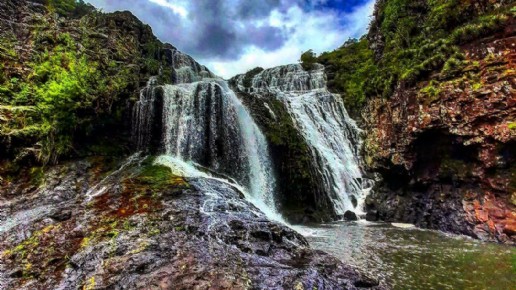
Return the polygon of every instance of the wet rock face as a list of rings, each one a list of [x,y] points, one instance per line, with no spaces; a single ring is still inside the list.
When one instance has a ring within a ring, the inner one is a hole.
[[[350,221],[354,221],[358,220],[358,218],[356,214],[354,212],[350,211],[346,211],[343,216],[345,220]]]
[[[355,269],[322,252],[311,250],[304,237],[284,226],[271,222],[232,187],[218,181],[202,179],[185,179],[173,176],[168,169],[149,165],[145,159],[135,157],[120,170],[119,166],[108,167],[106,160],[84,160],[50,168],[39,184],[30,184],[20,180],[0,189],[0,249],[0,289],[70,289],[78,287],[89,289],[141,289],[151,287],[159,289],[333,289],[382,288]]]
[[[514,72],[515,30],[514,20],[503,34],[465,45],[463,51],[467,59],[472,65],[463,69],[459,74],[468,77],[440,79],[434,75],[432,82],[423,82],[411,89],[398,88],[397,92],[389,99],[375,99],[370,101],[364,113],[367,129],[365,152],[367,162],[371,169],[382,174],[383,182],[379,183],[376,192],[368,199],[368,210],[383,220],[409,222],[424,227],[465,234],[487,240],[511,243],[515,243],[516,205],[514,198],[515,187],[516,135],[515,127],[516,105],[516,76]],[[422,88],[438,84],[439,90],[433,95],[424,95]]]

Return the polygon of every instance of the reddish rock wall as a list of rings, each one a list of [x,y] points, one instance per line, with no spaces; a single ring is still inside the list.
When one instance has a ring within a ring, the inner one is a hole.
[[[516,242],[516,71],[516,24],[513,20],[503,33],[463,46],[467,66],[453,76],[434,75],[427,81],[418,83],[416,87],[405,89],[402,83],[390,99],[372,99],[363,114],[366,121],[367,134],[365,146],[366,161],[371,169],[382,174],[383,181],[368,202],[369,210],[382,219],[414,222],[421,226],[468,234],[484,239],[512,243]],[[429,205],[419,204],[420,198],[428,198]],[[445,200],[439,201],[439,196],[446,196]],[[448,216],[454,216],[447,221]]]

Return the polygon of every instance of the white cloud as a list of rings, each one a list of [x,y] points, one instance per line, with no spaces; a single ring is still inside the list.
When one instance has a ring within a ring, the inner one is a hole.
[[[365,33],[374,7],[375,0],[370,0],[349,13],[321,7],[328,0],[261,0],[259,4],[251,0],[133,0],[129,1],[111,0],[86,0],[107,11],[130,10],[144,22],[150,25],[157,36],[165,42],[169,42],[184,52],[191,55],[218,75],[227,78],[247,71],[257,66],[267,68],[290,63],[296,63],[304,50],[312,49],[317,53],[333,50],[341,45],[350,37],[359,37]],[[346,5],[345,0],[341,5]]]
[[[174,4],[166,0],[148,0],[161,6],[169,8],[175,13],[179,15],[183,18],[185,18],[188,16],[188,12],[186,8],[184,6],[180,5],[179,6],[176,0]]]
[[[224,61],[209,59],[197,59],[208,67],[216,74],[222,77],[227,78],[243,73],[257,66],[267,68],[297,62],[302,52],[312,48],[317,53],[334,50],[345,42],[350,37],[359,37],[365,33],[370,22],[374,7],[375,0],[370,0],[363,5],[356,8],[353,12],[346,14],[340,14],[335,11],[312,11],[308,13],[296,6],[291,7],[286,13],[272,12],[268,20],[270,25],[282,28],[288,35],[288,41],[280,48],[274,51],[265,51],[255,46],[248,47],[243,55],[238,60]]]

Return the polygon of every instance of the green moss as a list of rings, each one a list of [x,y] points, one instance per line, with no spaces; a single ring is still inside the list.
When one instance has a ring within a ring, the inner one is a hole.
[[[96,289],[96,282],[95,277],[91,277],[87,279],[82,288],[84,290],[92,290]]]
[[[138,243],[138,247],[128,253],[131,255],[137,254],[144,251],[149,248],[149,243],[145,241]]]
[[[169,188],[183,188],[188,186],[185,180],[182,177],[174,176],[170,168],[165,166],[149,164],[144,167],[138,176],[132,179],[136,179],[139,183],[148,187],[155,191],[161,190]]]
[[[35,264],[39,267],[47,261],[55,254],[56,241],[51,238],[57,232],[61,230],[60,225],[50,225],[33,232],[31,236],[13,247],[2,252],[2,256],[5,258],[16,261],[17,266],[21,266],[23,270],[22,274],[24,278],[33,278],[32,270]],[[40,259],[45,256],[45,260]]]
[[[431,81],[427,86],[420,90],[420,94],[419,97],[422,101],[423,103],[428,105],[429,104],[437,100],[438,100],[439,97],[442,91],[441,84],[435,81]]]
[[[473,86],[471,86],[474,91],[476,91],[480,90],[483,86],[484,85],[480,82],[476,82],[471,85]]]
[[[421,88],[421,92],[432,97],[438,96],[441,92],[441,89],[436,81],[431,81],[429,85],[422,89]]]

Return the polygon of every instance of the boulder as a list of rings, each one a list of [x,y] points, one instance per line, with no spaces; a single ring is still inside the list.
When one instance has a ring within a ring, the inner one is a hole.
[[[348,221],[354,221],[358,220],[358,217],[355,212],[349,210],[344,213],[344,219]]]

